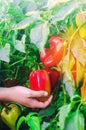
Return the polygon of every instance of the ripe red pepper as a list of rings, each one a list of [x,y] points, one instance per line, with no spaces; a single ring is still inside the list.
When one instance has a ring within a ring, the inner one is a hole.
[[[48,74],[46,70],[37,70],[32,72],[31,71],[29,79],[30,83],[30,89],[38,91],[43,90],[48,92],[48,96],[46,97],[41,97],[37,99],[41,101],[46,101],[48,99],[51,92],[51,88],[50,81]]]
[[[45,70],[49,73],[48,74],[50,79],[51,87],[51,91],[53,91],[55,87],[58,82],[59,78],[60,80],[61,75],[60,71],[59,71],[52,69],[48,68],[50,67],[46,67],[42,69]]]
[[[64,46],[63,42],[64,44],[64,40],[56,35],[52,36],[49,40],[50,48],[44,48],[44,52],[40,52],[40,59],[44,64],[47,68],[48,67],[54,66],[60,62],[63,56]]]

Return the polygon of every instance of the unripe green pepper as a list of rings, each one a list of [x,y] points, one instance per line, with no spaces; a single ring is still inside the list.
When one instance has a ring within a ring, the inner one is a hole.
[[[8,105],[8,106],[3,108],[1,114],[2,121],[12,130],[16,130],[16,122],[18,118],[21,113],[21,111],[19,107],[15,104],[12,104]]]

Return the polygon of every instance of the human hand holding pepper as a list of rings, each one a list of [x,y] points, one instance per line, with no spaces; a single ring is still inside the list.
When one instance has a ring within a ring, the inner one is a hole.
[[[36,98],[40,97],[47,96],[48,93],[44,91],[35,91],[25,87],[21,86],[14,86],[16,87],[4,88],[0,88],[0,100],[7,101],[13,101],[21,104],[27,107],[34,108],[43,108],[47,107],[50,103],[52,99],[52,94],[47,101],[43,102],[38,101]]]

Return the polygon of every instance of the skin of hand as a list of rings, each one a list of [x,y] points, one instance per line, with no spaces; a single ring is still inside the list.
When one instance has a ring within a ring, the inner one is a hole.
[[[51,103],[53,96],[51,95],[47,101],[43,102],[38,101],[36,98],[39,97],[43,97],[44,95],[44,97],[48,95],[48,93],[44,91],[35,91],[25,87],[21,86],[14,86],[16,87],[4,88],[0,88],[0,100],[5,101],[11,101],[16,102],[30,108],[45,108]]]

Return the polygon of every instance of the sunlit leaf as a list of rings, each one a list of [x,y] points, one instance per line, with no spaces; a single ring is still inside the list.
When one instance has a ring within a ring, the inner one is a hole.
[[[62,106],[60,110],[60,114],[59,112],[60,116],[59,115],[60,128],[62,130],[64,130],[65,126],[65,122],[68,115],[71,110],[70,109],[70,105],[66,104]]]
[[[21,8],[19,7],[21,6],[16,5],[15,7],[14,3],[10,3],[9,8],[7,13],[10,15],[12,15],[13,21],[16,21],[17,23],[21,21],[24,17],[24,14]]]
[[[74,11],[74,9],[77,9],[79,7],[80,3],[81,2],[77,1],[73,0],[74,1],[65,1],[61,3],[62,2],[55,1],[57,2],[53,5],[50,6],[52,6],[51,9],[53,17],[53,21],[55,21],[55,22],[63,19],[68,15]]]
[[[65,84],[65,88],[70,97],[72,97],[74,94],[74,89],[75,91],[74,86],[74,82],[71,76],[71,75],[70,71],[66,71],[68,72],[64,73],[63,78],[63,83]]]
[[[67,91],[70,96],[73,96],[74,90],[73,85],[74,87],[74,82],[72,76],[71,69],[73,66],[75,62],[75,61],[71,53],[69,51],[66,56],[64,58],[62,62],[62,68],[63,78],[63,82],[65,85],[65,87]]]
[[[41,126],[41,130],[44,130],[48,127],[49,123],[50,122],[45,122],[45,120]]]
[[[45,22],[37,24],[34,28],[31,29],[30,36],[31,42],[35,44],[39,49],[41,51],[43,51],[44,45],[45,45],[48,38],[49,32],[49,27],[48,22]]]
[[[41,16],[37,13],[34,14],[29,17],[24,18],[24,19],[15,26],[15,29],[22,30],[20,29],[25,29],[27,27],[33,22],[37,20],[41,20],[40,17]]]
[[[35,15],[39,16],[40,19],[40,11],[30,11],[25,14],[27,16],[31,16],[35,14]]]
[[[75,130],[84,130],[84,117],[82,113],[77,109],[76,111],[69,114],[67,119],[66,120],[66,125],[64,130],[70,130],[68,129],[72,130],[74,129]]]
[[[24,34],[21,40],[15,40],[15,43],[14,44],[15,48],[21,52],[24,52],[25,54],[25,40],[26,36]]]
[[[76,22],[77,26],[80,26],[86,22],[86,11],[80,11],[76,16]]]
[[[75,58],[84,66],[85,66],[86,62],[86,47],[83,45],[85,44],[83,40],[84,39],[81,39],[79,35],[78,36],[78,32],[74,37],[71,44],[71,50]]]
[[[48,0],[47,6],[49,9],[53,7],[54,7],[60,3],[66,2],[70,0]]]
[[[10,54],[10,45],[8,43],[2,48],[0,48],[0,60],[7,62],[11,61],[10,60],[9,56]]]
[[[37,10],[37,3],[34,0],[28,0],[26,1],[27,2],[27,6],[26,6],[26,14],[27,12],[36,11]],[[23,2],[25,2],[25,0],[23,0],[22,4],[23,4]],[[23,6],[23,5],[22,6]]]
[[[30,126],[31,130],[40,130],[40,122],[38,117],[36,116],[32,116],[28,118],[27,117],[26,123],[27,121],[28,126]]]

